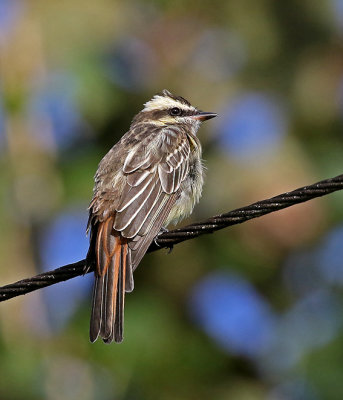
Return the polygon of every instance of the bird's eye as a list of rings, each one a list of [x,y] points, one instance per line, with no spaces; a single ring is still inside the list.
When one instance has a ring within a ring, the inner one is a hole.
[[[169,112],[171,116],[180,116],[182,112],[180,108],[175,107],[171,109],[170,110]]]

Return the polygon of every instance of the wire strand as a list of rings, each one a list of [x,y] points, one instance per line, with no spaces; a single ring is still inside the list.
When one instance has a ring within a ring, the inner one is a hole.
[[[256,202],[250,205],[233,210],[229,212],[212,217],[206,220],[164,233],[158,236],[149,248],[149,252],[158,250],[162,248],[169,248],[178,243],[195,238],[201,235],[212,233],[218,230],[250,220],[300,203],[338,191],[343,189],[343,174],[333,178],[327,179],[311,185],[299,188],[295,190],[278,195],[274,197]],[[42,273],[33,277],[18,281],[0,288],[0,302],[21,295],[85,274],[85,258],[75,263],[69,264],[54,270]]]

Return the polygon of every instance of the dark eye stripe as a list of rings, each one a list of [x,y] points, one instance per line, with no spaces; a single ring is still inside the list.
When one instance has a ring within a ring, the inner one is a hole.
[[[188,110],[184,111],[183,115],[186,116],[191,116],[197,114],[197,111],[195,110]]]
[[[180,113],[178,114],[174,114],[170,111],[178,107],[173,107],[173,108],[165,110],[169,115],[174,116],[191,116],[197,114],[197,111],[195,110],[187,110],[180,108],[178,108],[180,111]]]

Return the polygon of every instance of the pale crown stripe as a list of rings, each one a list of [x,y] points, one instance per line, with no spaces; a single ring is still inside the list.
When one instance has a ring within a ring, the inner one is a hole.
[[[190,111],[194,111],[196,110],[193,106],[189,106],[185,104],[179,102],[171,98],[158,95],[155,95],[151,100],[144,104],[145,108],[144,107],[143,111],[150,111],[162,109],[167,109],[175,107],[182,108],[180,109]]]

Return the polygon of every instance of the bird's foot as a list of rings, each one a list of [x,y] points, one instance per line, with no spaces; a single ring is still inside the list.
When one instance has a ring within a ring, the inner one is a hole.
[[[93,263],[90,263],[86,261],[86,262],[83,268],[83,275],[85,275],[92,269],[94,269],[94,267]]]
[[[163,246],[159,245],[157,242],[158,238],[165,233],[169,232],[169,230],[167,228],[163,227],[161,227],[160,232],[155,236],[154,241],[155,245],[160,248],[163,247],[165,247],[169,249],[168,254],[170,254],[173,249],[173,245],[167,246],[169,245]]]

